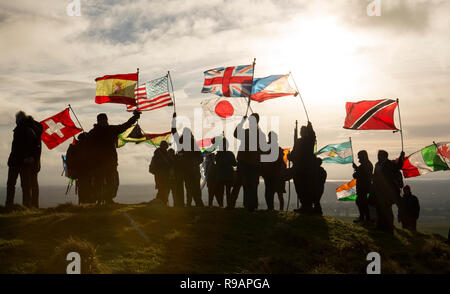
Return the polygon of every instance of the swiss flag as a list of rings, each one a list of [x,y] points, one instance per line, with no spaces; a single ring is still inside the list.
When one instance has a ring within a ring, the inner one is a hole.
[[[70,116],[69,112],[69,108],[67,108],[59,113],[40,122],[43,126],[43,132],[41,138],[48,148],[49,150],[54,148],[68,139],[82,131],[82,129],[76,127]]]

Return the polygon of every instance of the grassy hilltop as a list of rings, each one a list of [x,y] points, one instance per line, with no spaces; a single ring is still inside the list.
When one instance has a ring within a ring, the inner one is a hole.
[[[243,209],[230,210],[215,208],[175,208],[149,204],[117,205],[109,207],[62,205],[55,208],[36,210],[19,209],[11,213],[0,212],[0,273],[64,273],[67,265],[66,256],[68,252],[75,251],[80,253],[82,261],[82,272],[93,273],[365,273],[367,264],[366,254],[376,250],[381,256],[382,273],[450,273],[450,249],[442,236],[419,232],[415,234],[398,228],[393,236],[362,226],[345,223],[330,217],[302,216],[292,213],[259,211],[250,213]]]

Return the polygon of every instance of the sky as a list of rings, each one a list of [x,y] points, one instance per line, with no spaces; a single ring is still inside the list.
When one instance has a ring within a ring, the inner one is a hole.
[[[400,135],[391,131],[344,131],[345,102],[386,98],[399,99],[406,155],[432,143],[450,140],[450,1],[365,0],[349,1],[268,1],[221,0],[171,1],[79,1],[81,16],[71,16],[67,9],[78,1],[60,0],[25,1],[17,0],[0,3],[0,133],[3,139],[0,144],[0,186],[5,186],[7,177],[7,159],[10,152],[16,111],[23,110],[39,121],[58,113],[70,103],[86,131],[91,129],[98,113],[107,112],[111,124],[124,123],[130,116],[122,104],[95,104],[95,78],[108,74],[131,73],[140,68],[139,81],[146,81],[160,77],[170,71],[175,91],[177,114],[193,119],[195,113],[201,113],[200,102],[214,96],[201,93],[204,71],[216,67],[249,64],[256,58],[255,77],[291,72],[300,91],[317,135],[318,147],[346,141],[351,136],[355,153],[366,148],[373,163],[378,149],[386,149],[394,159],[401,151]],[[274,125],[282,147],[292,147],[294,123],[306,124],[306,117],[299,98],[290,96],[251,105],[252,109]],[[147,169],[155,147],[129,144],[118,150],[121,183],[128,184],[154,182]],[[70,144],[69,140],[51,151],[43,146],[40,184],[61,185],[68,183],[61,175],[61,156]],[[167,108],[143,113],[139,122],[143,130],[149,133],[169,131],[173,108]],[[346,180],[351,178],[352,170],[350,165],[325,164],[329,180]],[[193,127],[206,137],[212,129],[204,122]],[[381,15],[369,17],[366,6],[375,4]],[[449,172],[438,172],[421,178],[449,178]],[[398,126],[398,112],[394,115]]]

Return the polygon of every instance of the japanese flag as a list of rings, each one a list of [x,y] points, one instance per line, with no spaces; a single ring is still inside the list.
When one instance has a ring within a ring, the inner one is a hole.
[[[227,99],[229,98],[222,98],[217,98],[207,99],[203,100],[201,103],[205,117],[209,115],[216,116],[222,119],[239,119],[243,117],[246,113],[248,104],[248,98],[238,98],[238,97]]]
[[[48,148],[49,150],[54,148],[68,139],[82,131],[82,129],[76,127],[70,116],[69,112],[69,108],[67,108],[59,113],[51,117],[41,121],[43,128],[43,132],[41,138]]]

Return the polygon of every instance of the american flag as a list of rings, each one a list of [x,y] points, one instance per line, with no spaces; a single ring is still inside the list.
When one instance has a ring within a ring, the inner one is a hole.
[[[167,106],[172,106],[173,104],[169,91],[168,86],[168,77],[164,75],[164,77],[152,80],[144,84],[139,86],[135,91],[135,95],[137,106],[131,105],[127,105],[127,111],[131,112],[135,110],[142,111],[148,111],[161,108]]]
[[[209,70],[204,72],[205,76],[204,86],[201,92],[204,93],[212,93],[219,96],[232,97],[246,97],[250,96],[252,87],[254,64],[250,65],[246,65],[227,67],[222,67]]]

